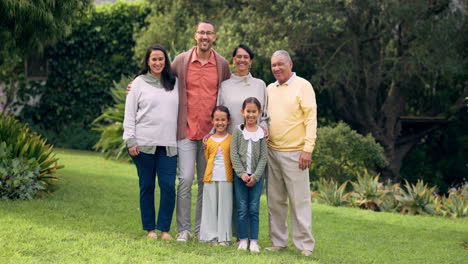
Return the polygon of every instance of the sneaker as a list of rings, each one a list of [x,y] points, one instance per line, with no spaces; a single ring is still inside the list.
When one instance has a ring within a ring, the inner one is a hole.
[[[260,247],[259,247],[257,242],[255,242],[251,241],[249,249],[250,249],[250,252],[255,253],[259,253],[260,251]]]
[[[239,243],[238,250],[247,250],[248,244],[247,245],[247,240],[241,240]]]
[[[187,231],[183,231],[176,236],[176,241],[185,242],[186,242],[190,239],[191,235],[189,231],[185,230]]]
[[[303,250],[302,249],[301,254],[307,257],[311,255],[313,253],[309,250]]]
[[[221,242],[219,242],[219,245],[222,246],[229,246],[229,242],[225,241]]]

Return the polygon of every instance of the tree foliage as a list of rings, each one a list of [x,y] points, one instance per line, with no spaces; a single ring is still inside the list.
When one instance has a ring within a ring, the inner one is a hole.
[[[37,87],[41,92],[41,99],[38,105],[25,108],[22,113],[22,118],[29,121],[40,130],[48,130],[49,139],[53,141],[65,132],[71,132],[67,135],[70,139],[76,135],[80,137],[75,139],[83,142],[89,137],[97,138],[89,132],[91,123],[113,101],[109,91],[113,81],[118,81],[122,75],[134,75],[138,70],[138,65],[133,59],[133,48],[135,44],[132,37],[134,32],[144,25],[144,20],[150,10],[145,2],[126,3],[121,1],[111,5],[100,5],[91,9],[87,16],[77,21],[70,36],[48,49],[45,54],[49,59],[49,75],[46,83]],[[89,146],[84,146],[90,148],[96,142],[90,142]],[[60,141],[54,143],[60,146]]]
[[[389,165],[387,175],[398,177],[403,157],[430,129],[407,134],[401,134],[400,117],[408,115],[417,116],[442,116],[449,120],[457,110],[465,106],[461,103],[467,92],[466,82],[467,72],[467,46],[466,6],[455,0],[423,0],[407,1],[391,0],[383,1],[361,0],[273,1],[256,0],[244,2],[242,10],[238,15],[228,18],[230,23],[222,24],[240,35],[238,42],[247,42],[263,56],[269,56],[274,49],[286,49],[293,53],[294,69],[300,75],[310,79],[315,88],[320,91],[318,95],[319,112],[346,122],[363,134],[371,133],[384,146]],[[271,81],[271,74],[266,69],[260,77]]]
[[[42,51],[45,46],[52,44],[65,37],[70,33],[73,22],[84,13],[91,3],[91,0],[69,0],[65,1],[49,0],[1,0],[0,3],[0,65],[9,62],[15,61],[20,57]]]

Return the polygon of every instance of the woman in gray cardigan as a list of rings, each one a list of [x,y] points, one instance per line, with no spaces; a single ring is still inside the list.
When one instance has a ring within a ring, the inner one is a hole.
[[[178,85],[176,77],[171,70],[170,63],[167,53],[161,45],[152,45],[147,50],[140,73],[132,83],[132,88],[126,99],[125,110],[123,139],[125,140],[130,155],[137,168],[139,180],[140,194],[140,207],[143,229],[148,232],[147,236],[151,238],[157,238],[156,229],[161,231],[161,239],[173,239],[169,232],[175,205],[175,185],[177,161],[177,145],[176,140],[178,105]],[[160,191],[160,203],[157,224],[155,220],[154,190],[156,174]]]

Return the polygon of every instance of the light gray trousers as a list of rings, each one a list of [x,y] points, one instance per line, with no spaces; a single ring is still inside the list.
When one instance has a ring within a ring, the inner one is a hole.
[[[268,169],[267,192],[267,197],[269,212],[269,230],[270,238],[274,246],[286,247],[288,244],[288,228],[287,224],[288,200],[291,210],[291,221],[294,246],[300,250],[308,250],[313,251],[315,244],[315,240],[312,235],[312,222],[311,197],[309,175],[309,170],[301,170],[299,167],[299,158],[301,151],[296,151],[282,152],[268,149]]]
[[[213,182],[204,184],[202,217],[201,221],[200,236],[200,240],[208,242],[212,241],[223,242],[231,242],[232,217],[233,197],[233,182],[217,181]]]
[[[187,231],[191,232],[191,202],[192,193],[191,193],[195,170],[195,163],[197,168],[197,175],[198,191],[196,204],[195,227],[195,233],[200,233],[200,226],[202,209],[203,189],[203,177],[205,172],[206,164],[202,142],[202,140],[192,140],[185,138],[177,142],[178,154],[178,164],[179,174],[178,178],[179,180],[177,192],[177,204],[176,213],[178,232]]]

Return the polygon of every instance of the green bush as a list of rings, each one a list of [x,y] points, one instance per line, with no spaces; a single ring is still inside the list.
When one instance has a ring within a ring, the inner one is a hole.
[[[329,126],[318,128],[317,133],[318,138],[315,149],[313,153],[312,163],[310,171],[310,175],[311,181],[315,181],[321,178],[333,178],[340,183],[350,180],[354,180],[357,174],[361,174],[367,169],[371,171],[386,166],[387,162],[384,156],[384,150],[374,139],[370,134],[363,136],[359,134],[343,122],[339,122],[336,126]]]
[[[431,215],[435,215],[440,203],[439,199],[434,195],[435,190],[436,186],[429,188],[427,184],[420,180],[415,184],[410,184],[405,179],[405,189],[402,189],[399,195],[396,196],[397,200],[398,200],[402,207],[402,213],[412,214]]]
[[[38,181],[46,188],[50,187],[51,180],[58,179],[55,175],[56,170],[64,167],[57,164],[58,159],[53,152],[53,146],[46,143],[46,139],[43,138],[30,130],[27,125],[21,123],[12,116],[8,116],[0,115],[0,142],[4,143],[10,154],[9,155],[11,159],[18,159],[18,162],[25,162],[27,167],[31,159],[35,161],[39,167],[39,172],[37,176]]]
[[[106,158],[129,161],[130,157],[127,155],[125,143],[122,138],[123,134],[123,124],[125,109],[126,88],[128,84],[133,78],[122,76],[120,82],[114,82],[114,86],[111,89],[111,94],[114,100],[114,105],[107,108],[101,116],[94,120],[93,124],[96,128],[93,128],[101,134],[99,141],[95,144],[94,148],[104,154]]]
[[[22,158],[12,158],[10,149],[7,147],[6,142],[0,142],[0,200],[28,200],[33,199],[38,191],[46,189],[43,185],[41,185],[38,179],[40,168],[36,161],[34,159],[26,160]]]
[[[31,125],[30,128],[42,136],[46,138],[48,143],[55,146],[57,148],[75,149],[82,150],[92,150],[94,145],[98,141],[99,137],[99,133],[91,129],[90,126],[84,125],[74,124],[72,123],[68,126],[59,131],[51,130],[46,129],[39,125]]]
[[[113,81],[118,81],[121,75],[135,75],[141,63],[133,60],[135,42],[133,38],[134,31],[139,31],[145,24],[145,18],[150,11],[149,4],[145,1],[129,2],[119,1],[111,5],[103,5],[93,6],[87,14],[74,24],[71,35],[45,51],[45,55],[48,59],[48,78],[45,84],[37,84],[37,89],[41,91],[41,99],[37,105],[24,107],[20,118],[32,124],[37,131],[51,131],[43,134],[58,145],[75,145],[81,142],[75,137],[71,137],[76,127],[89,130],[90,125],[112,101],[109,91]],[[95,144],[98,138],[95,134],[91,138],[95,141],[84,144],[78,148],[89,148]],[[64,131],[70,132],[69,136],[62,136]],[[58,139],[72,142],[58,142]],[[85,132],[78,132],[84,136]],[[80,140],[89,140],[84,137]]]
[[[345,206],[349,204],[348,197],[349,199],[349,193],[346,193],[346,189],[348,182],[346,181],[340,185],[333,179],[328,179],[322,178],[315,183],[318,190],[312,193],[313,197],[320,203],[335,206]]]

